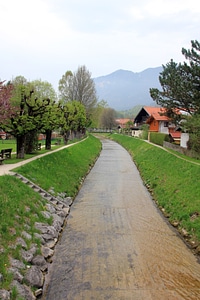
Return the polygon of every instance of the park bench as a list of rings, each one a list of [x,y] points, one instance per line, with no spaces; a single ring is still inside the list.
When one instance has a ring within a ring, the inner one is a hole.
[[[1,152],[0,157],[3,159],[7,158],[11,158],[11,156],[12,148],[8,148],[10,149],[2,149]]]
[[[0,165],[2,165],[4,160],[6,160],[4,158],[0,157]]]

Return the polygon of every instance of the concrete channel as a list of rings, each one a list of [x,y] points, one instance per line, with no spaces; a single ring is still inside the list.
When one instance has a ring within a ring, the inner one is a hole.
[[[195,300],[200,299],[200,266],[195,257],[176,232],[166,221],[159,212],[150,196],[141,179],[139,173],[128,152],[118,144],[109,140],[102,140],[102,153],[93,168],[85,180],[83,185],[72,206],[71,211],[61,238],[57,245],[46,283],[46,289],[43,300],[99,300],[103,299],[122,300]]]

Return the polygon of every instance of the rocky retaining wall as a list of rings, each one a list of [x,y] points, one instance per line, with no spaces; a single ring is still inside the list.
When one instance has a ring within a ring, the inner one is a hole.
[[[68,216],[72,202],[72,198],[68,197],[64,194],[60,194],[58,197],[54,197],[30,181],[19,174],[13,173],[13,175],[19,178],[26,184],[41,194],[41,196],[47,200],[46,208],[48,209],[42,212],[46,218],[52,218],[53,222],[51,226],[47,224],[35,222],[35,227],[40,233],[35,234],[36,237],[41,240],[41,249],[38,249],[36,244],[31,244],[30,248],[27,245],[26,240],[31,240],[32,238],[29,233],[24,231],[16,241],[16,246],[21,244],[21,260],[10,258],[10,266],[9,270],[12,274],[14,279],[12,283],[11,288],[15,287],[21,299],[34,300],[42,296],[45,279],[45,274],[47,274],[49,265],[51,262],[51,258],[53,255],[55,246],[61,233],[67,216]],[[13,299],[11,291],[5,290],[0,290],[0,300],[8,300]],[[3,281],[3,275],[0,273],[0,281]]]

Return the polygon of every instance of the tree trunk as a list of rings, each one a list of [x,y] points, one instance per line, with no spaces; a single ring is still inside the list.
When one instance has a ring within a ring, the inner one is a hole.
[[[68,131],[65,131],[63,137],[64,143],[66,146],[69,139],[70,133],[69,129]]]
[[[46,137],[45,148],[46,150],[50,150],[51,148],[51,142],[52,130],[46,130]]]
[[[33,130],[35,131],[31,131],[26,134],[25,150],[25,154],[26,153],[30,154],[36,151],[37,150],[38,142],[38,136],[37,131]]]
[[[19,135],[21,136],[17,136],[16,141],[17,139],[17,158],[22,159],[24,159],[25,151],[25,142],[26,136],[24,135]]]

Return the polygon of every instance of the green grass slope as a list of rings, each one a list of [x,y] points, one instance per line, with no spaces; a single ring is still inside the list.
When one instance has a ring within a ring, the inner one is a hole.
[[[190,241],[194,248],[198,248],[200,241],[200,165],[191,162],[177,157],[171,153],[137,138],[133,138],[117,134],[113,134],[111,138],[119,143],[128,150],[139,170],[145,184],[148,188],[157,204],[173,225],[177,227],[184,237]]]

